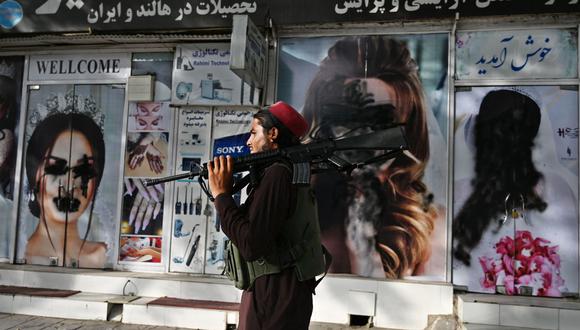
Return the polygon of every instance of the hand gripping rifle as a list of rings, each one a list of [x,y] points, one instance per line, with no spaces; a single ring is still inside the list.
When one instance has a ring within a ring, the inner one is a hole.
[[[320,173],[327,171],[337,171],[350,173],[353,169],[362,167],[369,164],[394,158],[403,153],[415,160],[414,156],[407,151],[408,147],[403,126],[400,125],[379,130],[372,133],[337,139],[318,140],[310,143],[256,153],[234,158],[233,172],[236,173],[249,171],[250,174],[235,183],[232,194],[238,191],[251,182],[257,182],[259,170],[267,167],[276,162],[284,162],[292,164],[293,170],[293,184],[310,184],[310,174]],[[189,172],[145,181],[147,186],[185,178],[192,179],[197,176],[202,189],[213,202],[213,198],[203,179],[208,179],[207,163],[200,165],[193,163]],[[342,158],[336,154],[345,151],[379,151],[370,158],[352,163]]]

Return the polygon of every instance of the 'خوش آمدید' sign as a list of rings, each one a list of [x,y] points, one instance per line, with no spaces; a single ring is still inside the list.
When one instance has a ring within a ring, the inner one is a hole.
[[[479,80],[486,79],[509,78],[515,79],[538,78],[574,78],[578,76],[577,64],[578,38],[576,29],[543,29],[539,30],[457,32],[456,49],[457,58],[456,70],[458,79],[466,80],[475,79]]]

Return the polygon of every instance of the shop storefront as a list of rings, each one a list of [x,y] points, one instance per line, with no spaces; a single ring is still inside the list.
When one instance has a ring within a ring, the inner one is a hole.
[[[322,287],[314,319],[347,324],[346,314],[371,316],[376,326],[410,328],[427,325],[417,314],[453,314],[453,287],[490,294],[577,297],[579,291],[578,158],[579,62],[578,41],[580,5],[573,1],[513,2],[473,1],[251,1],[111,1],[75,0],[29,2],[8,0],[0,3],[0,130],[0,259],[6,263],[187,274],[206,279],[222,278],[226,237],[220,229],[220,219],[195,176],[147,186],[146,181],[189,172],[217,155],[243,155],[249,153],[245,143],[253,114],[262,106],[281,99],[302,112],[311,125],[308,141],[343,137],[403,122],[413,157],[384,161],[355,171],[350,175],[314,175],[312,183],[318,198],[322,241],[334,256],[331,274]],[[233,15],[248,15],[258,27],[268,46],[255,66],[262,76],[242,78],[231,69]],[[411,295],[422,290],[437,294],[403,311],[390,294]],[[341,300],[362,299],[364,305],[341,304]],[[246,196],[244,191],[235,197],[241,203]]]

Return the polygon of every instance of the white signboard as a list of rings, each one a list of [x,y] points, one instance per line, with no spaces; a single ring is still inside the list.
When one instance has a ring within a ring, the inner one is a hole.
[[[549,29],[543,30],[496,31],[486,32],[463,32],[457,33],[456,49],[457,59],[457,65],[456,70],[458,79],[496,79],[501,78],[505,79],[534,78],[576,78],[578,74],[578,60],[577,56],[578,44],[577,30]]]
[[[34,81],[63,80],[72,80],[76,79],[83,80],[95,80],[118,79],[127,78],[130,74],[130,54],[126,53],[118,53],[114,54],[76,54],[68,55],[64,54],[54,55],[34,55],[30,57],[29,72],[29,80]]]
[[[194,180],[184,179],[176,181],[172,208],[173,214],[172,236],[170,266],[171,271],[194,273],[203,273],[206,248],[208,227],[213,225],[211,218],[214,213],[213,204],[202,191],[196,177]],[[209,107],[185,107],[180,110],[178,126],[175,173],[184,173],[201,164],[207,162],[210,157],[211,133],[211,126],[212,114]]]
[[[207,43],[205,44],[194,44],[177,46],[175,54],[175,63],[172,86],[172,103],[180,105],[245,105],[256,104],[258,97],[250,97],[250,93],[256,93],[248,84],[243,83],[241,79],[230,70],[230,43]]]
[[[263,87],[265,74],[267,45],[266,40],[259,30],[247,15],[233,15],[233,24],[231,48],[231,57],[230,68],[245,81],[249,82],[258,87]]]

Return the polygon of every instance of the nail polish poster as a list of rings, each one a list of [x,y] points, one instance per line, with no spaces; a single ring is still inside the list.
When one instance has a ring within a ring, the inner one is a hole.
[[[499,87],[476,87],[456,92],[456,109],[454,178],[453,225],[453,284],[463,286],[474,292],[559,297],[577,294],[578,290],[578,138],[578,89],[564,86],[503,86]]]
[[[194,273],[203,273],[204,266],[207,225],[206,215],[208,204],[207,196],[203,192],[198,182],[198,176],[191,179],[182,179],[175,182],[172,205],[172,227],[170,265],[171,271]],[[176,141],[176,155],[175,173],[185,173],[192,170],[196,170],[209,159],[209,148],[211,144],[211,108],[197,107],[193,108],[181,108],[178,123],[178,133]]]
[[[121,234],[150,235],[161,236],[163,233],[163,223],[165,187],[165,183],[149,186],[145,185],[145,180],[140,178],[125,178],[124,182],[123,203],[121,225]]]
[[[125,177],[156,177],[168,175],[168,148],[169,132],[142,132],[140,133],[127,133],[127,144],[125,156]]]
[[[254,113],[258,110],[255,109],[243,108],[237,109],[217,109],[214,113],[213,126],[214,137],[211,157],[229,155],[233,157],[241,156],[249,153],[249,149],[246,145]],[[228,239],[221,230],[219,217],[212,204],[207,210],[208,233],[207,236],[205,273],[210,274],[222,274],[224,266],[224,254],[225,244]],[[233,195],[234,199],[238,205],[248,198],[244,189]],[[234,175],[234,180],[240,179],[244,173],[239,173]]]
[[[120,249],[119,258],[121,262],[132,262],[155,263],[161,263],[162,237],[138,236],[130,236],[122,235],[120,238]]]
[[[234,72],[229,69],[230,57],[230,43],[202,43],[198,44],[177,45],[176,49],[173,74],[172,103],[183,105],[247,105],[258,104],[260,91],[243,82]]]
[[[20,114],[20,106],[22,77],[24,57],[0,57],[0,212],[3,216],[3,221],[0,221],[0,261],[9,261],[10,255],[10,246],[14,246],[14,237],[11,235],[13,223],[12,214],[14,209],[14,205],[13,201],[15,189],[14,184],[15,172],[14,174],[17,155],[18,125]]]
[[[147,132],[162,131],[168,131],[171,127],[171,114],[169,104],[169,102],[161,102],[146,101],[142,102],[129,102],[129,107],[128,130],[130,132],[149,131]]]

